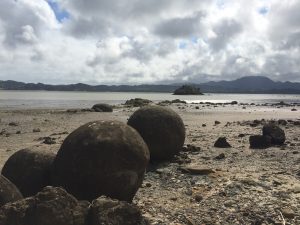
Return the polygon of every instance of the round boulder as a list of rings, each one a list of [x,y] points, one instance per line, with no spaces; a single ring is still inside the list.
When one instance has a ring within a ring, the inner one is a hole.
[[[274,124],[270,123],[263,126],[263,135],[266,136],[270,136],[272,144],[276,145],[280,145],[284,144],[286,138],[285,136],[285,132],[278,126]]]
[[[23,198],[22,194],[20,192],[17,187],[6,178],[4,176],[0,175],[0,207],[4,205],[9,202],[13,202],[19,200]]]
[[[185,140],[185,129],[184,124],[180,116],[175,112],[169,108],[164,107],[160,106],[147,106],[141,108],[135,112],[129,119],[128,124],[137,130],[141,135],[147,144],[150,152],[150,156],[152,161],[158,160],[157,161],[169,159],[181,151]]]
[[[113,112],[113,110],[112,106],[111,106],[107,104],[96,104],[91,108],[96,112]]]
[[[51,165],[55,157],[54,153],[50,151],[40,151],[28,149],[24,149],[18,151],[11,156],[6,162],[2,170],[2,174],[15,184],[23,195],[25,197],[34,195],[38,192],[44,187],[50,184]]]
[[[121,200],[131,201],[142,182],[149,159],[149,151],[146,144],[138,133],[132,128],[121,122],[115,121],[94,121],[86,124],[73,131],[64,141],[53,163],[53,181],[55,185],[64,187],[70,193],[79,199],[82,199],[91,201],[102,195],[104,195]]]

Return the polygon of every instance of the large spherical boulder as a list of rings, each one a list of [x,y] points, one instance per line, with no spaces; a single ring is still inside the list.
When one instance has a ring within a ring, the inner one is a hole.
[[[53,181],[55,185],[64,187],[69,192],[79,199],[89,200],[91,201],[102,195],[104,195],[121,200],[131,201],[142,182],[149,159],[149,152],[147,146],[137,131],[121,122],[115,121],[94,121],[86,124],[73,131],[64,141],[53,163]]]
[[[263,126],[263,135],[266,136],[270,136],[272,144],[276,145],[280,145],[284,144],[286,138],[285,136],[285,132],[278,126],[274,124],[270,123]]]
[[[158,161],[163,160],[170,159],[182,149],[185,139],[185,128],[182,120],[178,114],[169,108],[158,106],[146,106],[136,111],[128,120],[128,124],[137,130],[141,135],[147,144],[150,152],[150,156],[152,161]]]
[[[0,175],[0,207],[9,202],[13,202],[19,200],[23,198],[22,194],[20,192],[17,187],[6,178],[4,176]]]
[[[50,184],[51,166],[53,161],[55,157],[55,153],[50,151],[40,150],[42,151],[27,149],[22,149],[13,154],[6,162],[2,170],[2,174],[17,186],[24,197],[26,197],[34,195],[38,192],[44,187]]]
[[[50,187],[46,187],[36,195],[28,198],[11,203],[9,203],[0,208],[0,224],[3,225],[87,225],[88,212],[90,204],[86,201],[79,201],[71,195],[61,188]]]

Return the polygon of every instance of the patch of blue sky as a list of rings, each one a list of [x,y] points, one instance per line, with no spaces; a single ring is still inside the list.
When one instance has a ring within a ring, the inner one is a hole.
[[[57,2],[54,0],[47,0],[47,2],[52,9],[55,14],[57,20],[61,23],[65,20],[69,18],[70,16],[70,14],[65,10],[61,9]]]
[[[262,15],[266,15],[269,11],[269,9],[267,7],[263,7],[258,9],[258,13]]]
[[[180,50],[181,49],[185,49],[187,46],[187,42],[185,41],[180,41],[178,46]]]

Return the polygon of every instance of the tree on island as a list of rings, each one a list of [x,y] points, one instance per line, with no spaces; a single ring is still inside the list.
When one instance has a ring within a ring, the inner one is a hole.
[[[200,92],[200,88],[195,87],[190,85],[184,85],[179,88],[175,90],[173,94],[176,95],[202,95],[204,94]]]

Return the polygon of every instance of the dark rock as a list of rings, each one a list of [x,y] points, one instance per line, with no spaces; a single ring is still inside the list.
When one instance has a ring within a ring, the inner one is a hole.
[[[16,201],[22,199],[23,197],[22,195],[16,186],[6,178],[4,176],[0,175],[0,207],[7,203]]]
[[[272,144],[277,145],[282,145],[285,141],[285,132],[278,126],[274,124],[270,123],[263,126],[263,135],[266,136],[270,136],[272,140],[271,139]]]
[[[16,134],[21,134],[21,131],[16,131]]]
[[[145,143],[139,134],[134,129],[119,121],[94,121],[86,124],[73,131],[64,141],[53,163],[53,181],[55,185],[64,187],[69,192],[79,199],[92,200],[102,195],[104,195],[121,200],[131,201],[143,180],[145,170],[149,160],[149,152]]]
[[[179,99],[175,99],[170,102],[172,103],[180,103],[187,104],[187,102]]]
[[[221,124],[221,122],[219,121],[215,121],[215,125]]]
[[[40,128],[37,128],[33,129],[33,131],[34,133],[41,132]]]
[[[2,170],[2,174],[15,184],[23,195],[25,197],[34,195],[44,187],[50,184],[50,174],[51,166],[55,156],[54,152],[48,151],[40,151],[27,149],[23,149],[18,151],[11,156],[4,165]]]
[[[291,111],[298,111],[296,110],[298,109],[295,108],[291,109]]]
[[[15,122],[11,122],[7,125],[12,126],[17,126],[19,125]]]
[[[203,196],[199,194],[196,194],[194,197],[195,201],[197,202],[201,202],[203,200]]]
[[[206,127],[206,124],[202,124],[202,127]]]
[[[232,100],[231,105],[235,105],[239,103],[237,101],[233,101]]]
[[[214,147],[221,148],[231,148],[231,145],[227,142],[226,137],[221,137],[219,138],[218,138],[214,145]]]
[[[202,149],[201,148],[193,145],[189,145],[189,144],[185,147],[183,147],[182,151],[185,152],[198,152]]]
[[[153,102],[147,99],[135,98],[136,99],[131,99],[126,101],[125,104],[125,105],[135,107],[139,107],[148,105]]]
[[[200,92],[200,89],[189,85],[184,85],[179,88],[175,90],[173,94],[176,95],[202,95],[204,94]]]
[[[149,148],[151,160],[164,160],[172,158],[176,154],[180,152],[184,143],[185,137],[185,128],[182,120],[178,114],[172,110],[168,108],[157,106],[149,106],[138,109],[128,120],[128,124],[137,130],[141,135],[147,144]]]
[[[271,137],[267,136],[259,135],[252,135],[254,136],[250,136],[249,139],[250,144],[250,148],[257,149],[263,149],[267,148],[271,146]]]
[[[44,137],[44,139],[43,143],[45,144],[52,145],[50,144],[55,144],[56,143],[55,138],[48,137]]]
[[[241,138],[247,136],[244,134],[240,134],[237,136]]]
[[[135,206],[126,202],[112,199],[102,196],[92,202],[90,209],[89,217],[90,225],[145,225],[149,224],[143,217],[140,210]]]
[[[222,153],[215,157],[216,160],[220,160],[225,159],[225,155],[226,154]]]
[[[113,107],[111,105],[105,104],[96,104],[91,108],[96,112],[113,112]]]
[[[87,224],[88,209],[90,204],[87,202],[81,202],[77,201],[74,197],[61,188],[46,187],[35,196],[4,205],[0,210],[0,224],[3,225],[83,225]]]
[[[286,126],[287,125],[287,121],[282,119],[280,119],[279,121],[278,119],[278,124],[281,125]]]

